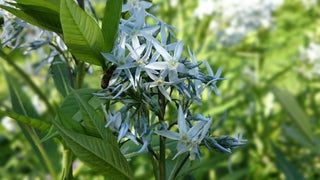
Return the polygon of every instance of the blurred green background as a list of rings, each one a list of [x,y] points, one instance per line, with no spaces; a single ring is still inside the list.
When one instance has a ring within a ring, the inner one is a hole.
[[[320,179],[320,56],[320,6],[316,1],[296,0],[278,1],[275,7],[266,6],[274,1],[261,1],[261,6],[254,6],[254,0],[243,0],[242,7],[234,5],[242,3],[235,0],[226,7],[230,1],[223,1],[165,0],[154,0],[150,12],[168,24],[177,28],[176,35],[195,52],[198,61],[208,60],[214,71],[223,66],[222,76],[229,79],[219,83],[219,90],[223,97],[213,96],[209,99],[205,97],[205,103],[201,106],[194,106],[192,111],[206,115],[210,114],[216,122],[223,116],[224,110],[228,111],[226,122],[215,131],[213,135],[234,135],[235,131],[243,131],[243,138],[248,140],[248,144],[233,151],[232,155],[213,152],[203,149],[202,161],[206,166],[194,170],[192,174],[185,177],[185,179]],[[0,129],[0,179],[46,179],[45,174],[39,174],[42,167],[37,166],[38,161],[28,143],[18,127],[9,118],[1,117],[1,124]],[[35,81],[50,98],[53,104],[59,105],[61,98],[56,91],[49,88],[54,86],[52,80],[47,77],[49,67],[45,67],[35,74],[34,67],[26,68],[28,63],[37,64],[37,51],[29,55],[27,62],[22,49],[18,49],[10,54],[15,60]],[[131,161],[137,179],[152,179],[152,165],[145,153]],[[1,69],[0,74],[0,110],[10,110],[10,101],[8,89]],[[76,179],[104,179],[79,162],[76,172]],[[99,88],[102,74],[94,67],[94,73],[86,76],[85,87]],[[92,1],[99,17],[103,16],[104,1]],[[31,92],[29,94],[38,107],[43,106]],[[10,66],[1,60],[2,66],[14,75]],[[207,3],[205,9],[201,9],[201,3]],[[6,127],[9,123],[13,123],[13,129]],[[249,13],[250,7],[256,9]],[[187,56],[187,47],[183,54]],[[252,22],[262,22],[260,25]]]

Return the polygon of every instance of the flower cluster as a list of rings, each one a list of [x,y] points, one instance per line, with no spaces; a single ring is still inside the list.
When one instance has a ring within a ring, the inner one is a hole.
[[[146,11],[152,4],[146,1],[128,0],[127,4],[123,5],[122,9],[127,18],[120,20],[119,30],[116,43],[112,53],[102,53],[106,60],[108,66],[116,66],[106,88],[96,95],[103,99],[108,99],[119,108],[107,109],[102,105],[106,118],[108,122],[106,126],[118,134],[118,141],[124,142],[128,138],[137,144],[139,139],[143,141],[143,145],[139,152],[147,150],[154,134],[166,137],[170,139],[178,141],[177,146],[177,153],[174,158],[183,153],[190,151],[191,158],[199,157],[199,145],[205,145],[222,150],[226,152],[230,152],[229,147],[224,147],[217,142],[214,138],[209,137],[212,120],[211,116],[205,117],[199,114],[192,114],[189,109],[191,104],[196,104],[201,105],[202,95],[205,89],[213,90],[216,94],[220,95],[216,83],[226,79],[220,77],[222,69],[220,67],[214,75],[213,71],[206,60],[204,63],[208,74],[203,73],[199,67],[204,62],[198,62],[193,51],[192,53],[188,48],[189,57],[183,57],[183,42],[176,38],[174,32],[174,27],[170,26]],[[164,121],[165,106],[170,103],[174,104],[178,110],[178,117],[175,122]],[[175,124],[179,126],[175,129]],[[215,143],[206,143],[207,141]],[[174,129],[180,133],[173,131]]]
[[[42,68],[47,65],[51,64],[55,56],[59,55],[62,51],[66,51],[67,48],[63,41],[58,35],[53,32],[42,29],[36,26],[32,25],[2,9],[0,9],[0,16],[4,19],[4,23],[2,27],[2,33],[0,37],[2,47],[9,47],[12,51],[18,48],[22,49],[24,54],[27,59],[26,68],[31,72],[37,75]],[[37,55],[37,61],[31,63],[28,57],[34,50]],[[0,0],[0,4],[10,6],[10,4],[3,2]],[[46,45],[50,47],[50,51],[45,50]]]
[[[201,19],[206,15],[214,15],[215,18],[212,19],[210,26],[210,28],[217,31],[216,36],[218,41],[223,45],[228,46],[237,45],[240,41],[246,37],[248,33],[261,27],[266,29],[271,27],[272,24],[274,24],[274,20],[272,16],[272,12],[276,10],[282,3],[283,5],[283,0],[248,0],[244,1],[236,0],[199,0],[199,4],[197,9],[195,10],[194,15]]]
[[[318,1],[316,0],[302,0],[302,4],[308,9],[309,9],[313,6],[318,4]]]
[[[319,77],[320,73],[319,68],[320,70],[320,53],[319,55],[320,48],[320,44],[319,44],[312,42],[308,45],[307,49],[306,47],[300,47],[300,56],[299,60],[303,63],[302,64],[299,68],[296,68],[302,75],[309,79],[311,79],[316,76]]]

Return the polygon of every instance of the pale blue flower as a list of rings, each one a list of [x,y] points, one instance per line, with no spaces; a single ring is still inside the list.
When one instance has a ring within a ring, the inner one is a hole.
[[[190,151],[190,155],[193,160],[195,156],[195,155],[199,153],[198,148],[200,144],[211,125],[211,117],[208,122],[204,121],[200,121],[190,128],[187,126],[184,113],[181,106],[179,106],[178,115],[178,127],[179,133],[172,131],[167,131],[163,130],[159,131],[155,131],[156,134],[178,141],[177,148],[178,153],[174,156],[173,160],[174,159],[178,156],[188,151]]]
[[[220,78],[221,72],[222,72],[222,68],[220,67],[217,71],[215,76],[210,66],[206,60],[203,62],[205,62],[206,68],[209,74],[210,75],[205,78],[206,83],[205,87],[209,86],[210,90],[209,92],[208,90],[208,97],[210,97],[211,91],[213,89],[215,93],[221,97],[222,97],[218,90],[217,85],[216,87],[216,82],[219,81],[225,80],[227,78]]]
[[[158,53],[162,56],[165,61],[160,61],[151,63],[146,66],[148,68],[154,69],[157,70],[169,70],[169,74],[168,74],[170,83],[175,81],[178,80],[178,72],[181,73],[185,73],[188,71],[187,70],[184,64],[180,63],[179,61],[182,53],[183,43],[182,41],[179,42],[175,48],[174,55],[175,56],[170,55],[165,48],[162,47],[158,41],[156,41],[153,37],[152,42],[153,44]]]
[[[118,132],[118,141],[119,141],[125,137],[130,139],[131,140],[136,144],[139,145],[139,144],[137,141],[135,136],[131,133],[128,130],[130,126],[128,119],[130,114],[130,112],[127,113],[127,118],[124,120],[128,122],[123,122],[121,112],[118,111],[115,115],[111,115],[113,114],[107,112],[103,104],[101,104],[105,117],[108,122],[105,126],[105,128],[109,127],[113,130]]]

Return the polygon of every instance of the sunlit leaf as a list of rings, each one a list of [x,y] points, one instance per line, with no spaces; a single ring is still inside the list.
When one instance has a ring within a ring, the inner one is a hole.
[[[24,20],[29,23],[37,26],[41,28],[56,32],[60,34],[62,31],[59,15],[59,6],[58,6],[52,2],[48,2],[43,0],[27,0],[29,1],[21,0],[16,0],[16,3],[10,3],[13,7],[8,6],[0,5],[0,8],[2,8],[13,14],[23,20]],[[59,0],[55,0],[56,3]]]
[[[111,51],[113,48],[117,33],[118,28],[120,21],[121,12],[122,6],[122,0],[108,0],[105,7],[103,20],[102,23],[102,31],[106,48],[106,52],[111,52]]]
[[[49,123],[42,121],[38,119],[33,118],[26,116],[13,113],[9,112],[1,111],[0,109],[0,114],[6,116],[7,116],[18,121],[18,122],[23,123],[30,126],[38,129],[44,132],[48,132],[51,125]]]
[[[34,131],[32,127],[25,124],[19,123],[19,120],[18,123],[23,133],[31,145],[38,157],[41,161],[44,167],[46,167],[52,174],[54,170],[57,175],[60,170],[61,166],[60,161],[61,157],[60,153],[57,148],[57,144],[52,140],[50,140],[40,145],[40,139],[46,134],[36,129]],[[11,75],[4,71],[5,76],[7,81],[10,92],[11,99],[13,111],[18,114],[32,118],[41,119],[37,113],[31,101],[27,95],[26,95],[18,81],[14,79]],[[44,161],[43,157],[44,153],[49,157],[50,164],[48,161]],[[42,145],[45,152],[41,153],[38,147]]]
[[[61,0],[60,11],[60,16],[63,32],[64,39],[66,44],[69,48],[72,53],[80,60],[93,64],[105,66],[104,60],[101,54],[104,48],[104,39],[100,28],[97,23],[72,0]]]
[[[84,162],[93,169],[102,174],[110,178],[119,179],[132,179],[133,177],[128,163],[124,157],[121,153],[118,147],[113,144],[98,138],[74,132],[69,130],[65,128],[57,122],[54,122],[54,124],[58,130],[59,130],[60,134],[67,143],[71,149],[78,158]]]
[[[297,127],[301,129],[301,130],[306,136],[311,142],[312,140],[312,133],[310,123],[308,117],[304,111],[302,109],[297,102],[292,96],[290,93],[280,89],[278,87],[274,86],[272,87],[272,91],[276,97],[279,101],[281,105],[288,113]]]

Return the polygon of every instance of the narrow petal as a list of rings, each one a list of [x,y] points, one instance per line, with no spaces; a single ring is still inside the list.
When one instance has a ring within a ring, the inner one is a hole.
[[[173,58],[172,57],[166,50],[167,49],[165,49],[160,45],[158,41],[154,42],[153,43],[153,44],[155,48],[157,51],[158,52],[159,52],[164,59],[166,61],[168,61]]]
[[[191,145],[188,146],[183,149],[179,150],[177,154],[173,157],[173,160],[178,156],[188,151],[189,151],[189,150],[191,147]]]
[[[162,94],[171,102],[171,99],[169,95],[165,89],[164,87],[160,86],[159,89]]]
[[[210,66],[207,61],[208,60],[204,60],[205,65],[207,70],[209,74],[209,75],[213,77],[214,75],[212,70]]]
[[[161,130],[163,131],[155,131],[156,134],[169,138],[169,139],[178,140],[180,139],[180,135],[178,133],[171,131],[165,131]]]
[[[155,62],[151,63],[145,66],[145,68],[157,70],[162,70],[167,69],[168,65],[168,63],[166,62]]]
[[[190,129],[189,128],[188,134],[191,138],[195,137],[201,132],[200,129],[207,123],[203,121],[201,121],[197,123]]]
[[[181,106],[179,106],[178,113],[178,126],[179,132],[180,134],[184,134],[188,131],[187,127],[186,122],[183,111]]]
[[[180,41],[175,48],[174,57],[177,59],[175,60],[179,60],[181,56],[183,47],[183,41]]]
[[[109,53],[100,53],[102,54],[104,58],[113,63],[118,64],[118,59],[113,55]]]

